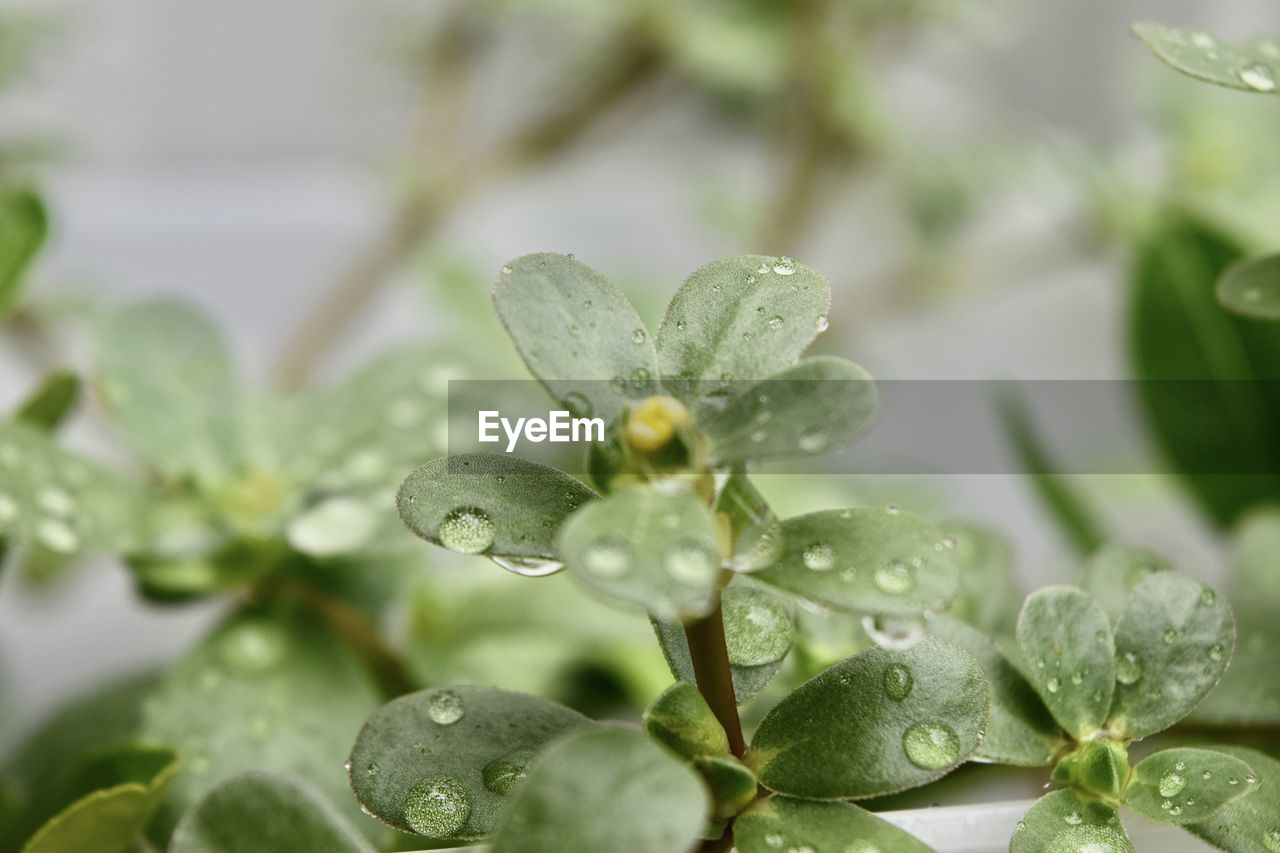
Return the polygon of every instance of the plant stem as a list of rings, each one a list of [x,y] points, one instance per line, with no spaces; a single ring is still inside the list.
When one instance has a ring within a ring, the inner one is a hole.
[[[697,687],[727,734],[731,752],[738,758],[745,756],[746,748],[737,707],[727,650],[721,605],[717,598],[716,607],[709,615],[685,624],[685,630],[694,670]]]

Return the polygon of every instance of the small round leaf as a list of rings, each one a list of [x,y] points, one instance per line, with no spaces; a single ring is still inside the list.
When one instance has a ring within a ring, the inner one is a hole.
[[[1258,778],[1251,794],[1232,800],[1201,822],[1185,826],[1188,830],[1211,844],[1224,850],[1241,851],[1266,851],[1270,853],[1280,847],[1280,761],[1259,751],[1237,746],[1215,746],[1213,751],[1234,757],[1248,764]]]
[[[1069,788],[1054,791],[1040,798],[1017,825],[1009,846],[1010,853],[1075,853],[1086,850],[1104,851],[1108,853],[1136,853],[1120,821],[1115,809],[1099,800],[1086,800]]]
[[[1151,574],[1172,569],[1172,565],[1162,556],[1146,548],[1117,543],[1107,543],[1090,555],[1083,568],[1079,584],[1107,614],[1113,623],[1118,619],[1128,598],[1135,588]]]
[[[1174,748],[1155,753],[1136,765],[1130,784],[1124,795],[1124,804],[1149,817],[1166,823],[1185,824],[1203,821],[1231,800],[1253,793],[1259,778],[1244,760],[1210,749]]]

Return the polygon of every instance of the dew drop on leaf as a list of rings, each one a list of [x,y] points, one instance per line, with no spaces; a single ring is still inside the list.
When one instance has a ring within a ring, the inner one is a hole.
[[[643,328],[635,328],[631,334],[631,339],[634,344],[639,345],[644,343],[647,338],[647,334]]]
[[[464,708],[461,698],[451,690],[441,690],[433,695],[427,703],[427,712],[432,721],[439,725],[451,725],[459,721],[464,715]]]
[[[1166,798],[1170,798],[1175,796],[1182,791],[1186,783],[1185,777],[1180,773],[1171,770],[1162,775],[1158,784],[1158,789],[1161,796]]]
[[[902,702],[909,696],[914,685],[914,679],[910,669],[906,664],[894,663],[886,667],[883,677],[883,683],[886,694],[890,699],[896,702]]]
[[[1073,811],[1064,816],[1064,822],[1073,826],[1079,826],[1082,822],[1082,817],[1078,811]]]
[[[240,672],[249,673],[265,672],[279,665],[285,658],[288,651],[288,642],[280,627],[266,620],[250,620],[236,625],[223,636],[219,644],[220,656],[229,667]]]
[[[75,512],[76,504],[67,492],[56,486],[46,486],[39,490],[36,497],[37,505],[43,510],[53,515],[67,517]]]
[[[632,564],[631,547],[620,539],[604,538],[591,544],[583,555],[584,569],[599,577],[609,579],[622,577],[630,571]]]
[[[671,578],[680,583],[692,586],[702,585],[714,577],[717,568],[715,556],[704,546],[697,542],[689,541],[674,544],[665,554],[663,560],[664,569]]]
[[[1225,649],[1222,643],[1214,643],[1210,648],[1208,653],[1211,660],[1215,662],[1218,662],[1222,661],[1225,655]]]
[[[1238,75],[1241,81],[1251,89],[1261,92],[1271,92],[1275,90],[1277,85],[1276,75],[1271,67],[1259,62],[1248,65],[1239,70]]]
[[[909,727],[903,735],[903,748],[910,762],[923,770],[938,770],[948,767],[958,760],[960,749],[960,740],[951,728],[939,722],[920,722]]]
[[[805,548],[802,555],[802,561],[807,568],[814,571],[825,571],[830,569],[834,566],[835,556],[833,549],[829,545],[822,543],[813,543]]]
[[[910,566],[903,562],[894,560],[886,563],[876,569],[873,577],[876,586],[883,592],[892,595],[901,595],[910,592],[915,586],[915,576]]]
[[[1052,677],[1047,680],[1046,687],[1050,693],[1057,693],[1061,687],[1061,681],[1056,677]]]
[[[1164,630],[1162,638],[1164,643],[1171,646],[1178,638],[1178,630],[1171,628]]]
[[[445,776],[420,781],[411,788],[406,795],[404,805],[406,823],[414,832],[431,837],[447,837],[458,833],[465,825],[471,813],[471,806],[465,790],[455,779]]]
[[[893,651],[904,651],[916,645],[924,635],[924,625],[922,621],[910,618],[879,616],[868,615],[863,617],[861,624],[870,639],[879,647]]]
[[[442,521],[439,528],[439,537],[442,544],[447,548],[456,552],[468,554],[481,553],[493,544],[495,533],[495,524],[484,510],[472,507],[460,507],[449,512]]]
[[[827,448],[827,439],[825,434],[818,430],[810,430],[802,434],[799,439],[799,446],[801,450],[807,453],[818,453]]]
[[[1137,682],[1142,677],[1143,667],[1134,652],[1125,652],[1116,659],[1116,679],[1120,684],[1128,686]]]
[[[1133,849],[1122,832],[1109,826],[1091,825],[1084,824],[1077,826],[1073,826],[1051,839],[1044,849],[1044,853],[1119,853]]]
[[[526,778],[529,766],[536,753],[531,749],[519,749],[487,763],[481,771],[483,785],[489,791],[500,796],[507,795]]]
[[[793,275],[796,271],[796,266],[794,261],[790,257],[782,256],[773,264],[773,272],[781,276],[788,276]]]
[[[775,330],[781,329],[784,324],[784,320],[781,316],[775,315],[768,320],[767,324],[770,329]]]
[[[0,525],[10,523],[16,519],[18,515],[18,508],[16,503],[6,494],[0,492]]]

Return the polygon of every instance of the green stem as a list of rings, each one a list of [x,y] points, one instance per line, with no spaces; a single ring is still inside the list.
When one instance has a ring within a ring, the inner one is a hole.
[[[706,616],[685,624],[685,630],[696,679],[696,685],[728,736],[731,753],[741,759],[745,754],[746,748],[736,702],[724,630],[722,610],[718,599],[715,609]]]

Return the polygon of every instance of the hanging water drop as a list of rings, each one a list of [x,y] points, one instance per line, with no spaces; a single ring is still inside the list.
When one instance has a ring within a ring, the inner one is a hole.
[[[494,523],[487,513],[476,507],[461,507],[453,510],[445,516],[440,525],[438,534],[442,545],[456,552],[468,554],[477,554],[483,552],[493,544],[496,531]]]
[[[691,586],[701,586],[714,578],[717,570],[717,560],[710,550],[700,543],[692,541],[686,541],[672,546],[665,554],[663,560],[664,569],[670,577],[679,583]]]
[[[868,636],[878,647],[892,651],[904,651],[913,647],[923,638],[925,627],[922,621],[914,619],[867,615],[862,618],[861,625]]]
[[[497,565],[505,570],[524,577],[543,577],[556,573],[564,568],[564,563],[553,559],[532,557],[521,557],[494,555],[489,558]]]
[[[882,592],[892,595],[903,595],[915,588],[915,576],[912,570],[906,563],[899,561],[890,561],[876,569],[873,579],[876,585]]]
[[[1137,682],[1142,677],[1143,667],[1134,652],[1125,652],[1116,659],[1116,679],[1120,684],[1128,686]]]

